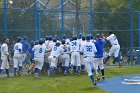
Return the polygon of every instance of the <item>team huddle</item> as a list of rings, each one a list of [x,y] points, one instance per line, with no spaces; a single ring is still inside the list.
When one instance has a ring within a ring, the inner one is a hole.
[[[102,75],[102,79],[106,79],[105,78],[103,59],[104,46],[107,40],[108,41],[110,42],[112,46],[106,59],[105,64],[111,56],[114,55],[119,64],[119,67],[121,67],[120,58],[119,56],[120,46],[116,37],[112,32],[108,32],[109,36],[107,38],[103,35],[98,34],[94,37],[90,34],[85,36],[81,34],[78,35],[78,38],[76,35],[74,36],[70,39],[65,35],[62,36],[62,40],[58,39],[57,35],[53,36],[55,37],[50,36],[46,36],[46,39],[42,38],[36,41],[31,41],[30,44],[27,41],[27,37],[25,36],[22,38],[17,36],[17,40],[13,47],[14,51],[14,54],[12,58],[8,51],[8,47],[9,39],[5,38],[1,47],[1,58],[2,62],[0,71],[0,75],[5,68],[7,76],[8,78],[9,76],[9,61],[12,60],[13,62],[13,72],[15,77],[17,76],[21,76],[23,63],[27,57],[27,53],[29,53],[30,57],[30,63],[27,73],[26,71],[26,75],[30,75],[31,71],[35,73],[35,77],[37,78],[41,75],[41,71],[45,61],[48,65],[47,72],[48,76],[54,75],[58,69],[58,68],[62,68],[61,69],[64,74],[65,75],[72,74],[75,72],[79,75],[85,72],[85,70],[86,70],[94,86],[95,84],[96,86],[96,81],[94,78],[93,74],[94,72],[97,79],[98,80],[100,80],[99,72],[98,70],[100,69]]]

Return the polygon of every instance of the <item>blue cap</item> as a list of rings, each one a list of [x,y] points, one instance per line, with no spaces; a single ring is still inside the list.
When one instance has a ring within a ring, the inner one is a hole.
[[[96,34],[96,37],[99,38],[101,37],[100,34]]]
[[[72,40],[77,40],[77,36],[76,35],[72,37]]]
[[[53,38],[53,42],[57,42],[57,38]]]
[[[54,35],[54,39],[55,38],[58,40],[59,39],[57,35]]]
[[[49,40],[49,36],[46,36],[45,39],[48,40]]]
[[[34,46],[35,43],[32,39],[30,42],[31,46]]]
[[[23,40],[27,40],[27,36],[23,36]]]
[[[85,40],[85,36],[82,36],[82,40]]]
[[[93,35],[91,34],[89,34],[91,38],[89,39],[93,39]]]
[[[41,39],[39,41],[40,46],[41,45],[45,42]]]
[[[54,38],[51,36],[49,36],[49,40],[52,40]]]
[[[82,34],[80,33],[78,36],[79,39],[82,38]]]
[[[41,41],[42,39],[43,43],[45,43],[45,39],[44,38],[40,38]]]
[[[65,34],[61,37],[64,39],[68,38],[67,37]]]
[[[86,37],[86,40],[90,40],[91,38],[90,34],[89,36],[88,34]]]
[[[60,42],[56,42],[56,46],[60,46]]]
[[[38,39],[36,42],[35,40],[35,45],[38,45],[39,43]]]
[[[17,37],[17,40],[18,42],[22,40],[22,38],[21,37]]]
[[[65,40],[62,40],[61,43],[64,44],[65,44]]]

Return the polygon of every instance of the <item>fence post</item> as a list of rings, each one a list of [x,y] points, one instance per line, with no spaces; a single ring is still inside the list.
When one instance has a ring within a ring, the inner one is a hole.
[[[3,3],[4,11],[4,16],[3,14],[4,18],[4,37],[7,37],[7,9],[6,4],[7,0],[4,0],[4,5]]]
[[[34,39],[37,40],[37,2],[36,1],[38,0],[34,0]]]
[[[138,20],[138,25],[139,37],[139,49],[138,60],[138,64],[140,64],[140,13],[139,11],[138,16],[139,20],[138,18],[139,22]]]
[[[41,28],[40,30],[41,26],[41,15],[42,14],[38,13],[38,40],[40,38],[41,34]]]
[[[90,34],[94,33],[93,32],[93,0],[90,0]]]
[[[131,39],[130,44],[131,42],[130,47],[131,59],[130,62],[131,60],[131,65],[133,65],[133,14],[132,10],[133,12],[132,8],[133,0],[130,0],[130,37]]]
[[[63,36],[64,33],[64,0],[61,0],[61,30]]]

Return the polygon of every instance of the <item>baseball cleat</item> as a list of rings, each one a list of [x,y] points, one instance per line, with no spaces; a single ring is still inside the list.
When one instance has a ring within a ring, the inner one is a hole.
[[[105,76],[102,76],[103,81],[105,78]]]
[[[97,78],[98,82],[100,79],[99,75]]]
[[[121,63],[119,63],[119,68],[121,68]]]
[[[98,84],[95,82],[93,82],[93,85],[96,86]]]

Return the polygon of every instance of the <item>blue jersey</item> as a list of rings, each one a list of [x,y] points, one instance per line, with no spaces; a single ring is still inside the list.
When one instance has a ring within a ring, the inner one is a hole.
[[[29,47],[30,47],[29,43],[25,40],[23,40],[22,45],[22,52],[25,53],[26,53]]]
[[[96,47],[97,51],[95,55],[96,55],[95,58],[102,58],[103,56],[103,49],[106,42],[104,41],[106,40],[100,39],[98,41],[97,39],[95,43],[94,41],[94,43]]]
[[[32,50],[33,46],[32,46],[28,48],[28,50],[30,54],[30,59],[34,59],[34,51]]]

